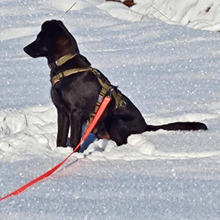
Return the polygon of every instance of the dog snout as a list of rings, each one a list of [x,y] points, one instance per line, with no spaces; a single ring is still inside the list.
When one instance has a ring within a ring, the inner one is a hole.
[[[25,52],[29,55],[30,52],[28,46],[27,46],[23,48],[24,52]]]
[[[35,41],[23,48],[23,49],[28,55],[34,58],[41,57],[46,55],[46,48],[45,48],[40,45],[39,45],[37,41]]]
[[[35,48],[35,42],[34,42],[30,44],[25,47],[24,48],[23,50],[30,56],[34,58],[37,57],[37,52]]]

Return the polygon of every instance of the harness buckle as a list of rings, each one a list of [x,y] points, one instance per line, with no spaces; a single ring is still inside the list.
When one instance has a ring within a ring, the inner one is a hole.
[[[108,96],[112,98],[114,95],[113,93],[115,92],[114,88],[110,87],[107,92],[107,96]]]
[[[105,96],[103,96],[100,94],[99,94],[97,102],[100,103],[101,103],[104,97]]]
[[[64,73],[62,72],[60,72],[59,75],[60,79],[64,77],[65,77]]]
[[[120,107],[125,107],[127,103],[125,102],[127,101],[121,100],[120,105]]]

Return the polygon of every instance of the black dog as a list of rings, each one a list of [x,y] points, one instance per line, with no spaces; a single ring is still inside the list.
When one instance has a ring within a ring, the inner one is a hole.
[[[97,70],[92,68],[90,63],[85,57],[80,54],[76,41],[60,20],[51,20],[43,23],[42,28],[35,41],[24,48],[24,51],[33,58],[40,57],[46,57],[51,71],[50,75],[52,84],[51,95],[53,102],[57,108],[58,116],[58,125],[57,146],[65,146],[67,140],[69,128],[71,128],[70,143],[74,149],[81,139],[82,125],[89,120],[105,95],[111,95],[112,99],[110,103],[93,132],[99,138],[105,138],[114,140],[119,145],[126,144],[128,135],[141,133],[147,131],[155,131],[160,129],[171,130],[206,130],[207,128],[205,124],[198,122],[178,122],[159,126],[147,125],[144,119],[139,111],[133,103],[115,87],[111,85],[105,76]]]

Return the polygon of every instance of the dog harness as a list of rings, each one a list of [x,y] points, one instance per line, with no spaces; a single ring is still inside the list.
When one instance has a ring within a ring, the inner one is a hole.
[[[60,81],[64,78],[81,72],[90,71],[95,75],[98,81],[101,86],[101,89],[93,112],[90,116],[86,123],[86,130],[89,125],[94,117],[103,99],[106,95],[112,96],[114,98],[115,102],[115,106],[116,108],[121,107],[119,106],[123,107],[127,104],[126,103],[123,99],[122,101],[122,96],[121,92],[115,89],[110,83],[107,78],[102,75],[97,69],[90,67],[86,67],[88,68],[75,68],[63,71],[58,73],[51,78],[52,87],[53,86],[54,86]],[[73,55],[69,54],[67,54],[56,61],[55,63],[57,66],[61,66],[69,60],[76,56],[78,54]],[[51,66],[49,63],[49,67],[51,68]]]

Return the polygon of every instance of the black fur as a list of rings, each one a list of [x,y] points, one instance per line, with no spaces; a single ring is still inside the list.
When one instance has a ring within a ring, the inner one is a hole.
[[[90,115],[94,110],[95,106],[101,87],[97,79],[91,71],[85,71],[64,78],[54,86],[51,89],[51,94],[52,100],[57,109],[58,115],[58,123],[57,146],[65,146],[67,140],[69,128],[71,128],[70,143],[74,149],[79,142],[81,137],[82,125],[89,119]],[[24,48],[25,52],[32,57],[46,57],[49,63],[52,67],[50,76],[52,77],[58,73],[58,72],[74,68],[83,68],[91,66],[90,62],[83,56],[80,53],[75,39],[66,28],[61,21],[51,20],[43,23],[42,28],[35,41]],[[147,131],[155,131],[160,129],[171,130],[206,130],[207,128],[205,124],[198,122],[179,122],[157,126],[147,125],[144,119],[139,111],[136,107],[126,96],[122,94],[122,98],[127,105],[116,108],[114,99],[112,99],[104,114],[97,125],[95,135],[99,138],[106,138],[114,140],[119,145],[126,144],[128,135],[141,133]],[[76,54],[76,56],[59,67],[54,64],[56,60],[69,53]]]

